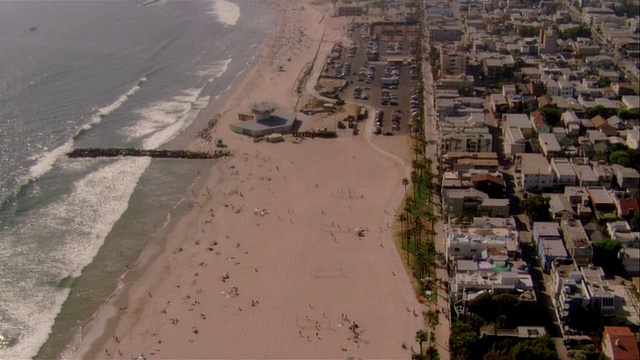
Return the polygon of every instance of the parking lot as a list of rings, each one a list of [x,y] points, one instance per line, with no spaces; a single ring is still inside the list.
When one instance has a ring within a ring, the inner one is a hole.
[[[349,82],[347,88],[339,95],[348,102],[370,105],[376,109],[374,134],[379,135],[407,134],[409,130],[409,123],[413,108],[414,115],[418,114],[418,99],[420,94],[412,94],[417,81],[417,75],[416,66],[409,63],[413,51],[410,41],[377,42],[368,37],[369,30],[367,25],[349,27],[347,34],[349,42],[338,47],[341,57],[328,60],[328,75],[342,77]]]

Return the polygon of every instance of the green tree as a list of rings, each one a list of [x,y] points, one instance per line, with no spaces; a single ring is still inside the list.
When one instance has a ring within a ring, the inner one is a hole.
[[[539,28],[532,26],[522,26],[518,31],[519,35],[522,37],[534,37],[539,34]]]
[[[623,270],[621,262],[617,255],[622,248],[623,244],[619,241],[611,239],[604,239],[594,244],[593,251],[593,263],[598,266],[602,267],[606,275],[611,275],[619,273]]]
[[[586,25],[583,24],[576,27],[569,29],[565,30],[561,35],[562,39],[565,40],[570,39],[575,40],[579,37],[585,37],[590,38],[592,34],[591,33],[591,29]]]
[[[623,166],[627,167],[631,164],[631,160],[628,155],[629,154],[625,151],[619,150],[620,151],[615,151],[611,153],[609,157],[609,161],[614,164],[619,164]]]
[[[439,359],[439,354],[435,345],[431,344],[426,350],[426,359],[432,360],[436,360]]]
[[[416,341],[420,342],[419,343],[420,349],[420,354],[423,354],[423,343],[427,341],[428,341],[428,335],[425,331],[421,329],[416,332]]]
[[[619,108],[617,116],[621,118],[626,120],[635,119],[640,119],[640,109],[634,109],[630,110],[624,109],[620,109]]]
[[[469,358],[473,350],[473,346],[478,339],[478,334],[466,324],[459,319],[455,319],[451,327],[451,334],[449,340],[449,350],[453,359],[465,360]]]
[[[610,86],[612,82],[611,79],[607,78],[602,78],[602,77],[598,79],[598,87],[602,88]]]
[[[550,198],[546,197],[542,195],[532,195],[523,201],[523,207],[525,212],[529,218],[533,221],[546,221],[550,219],[549,208],[549,204]]]
[[[608,110],[608,109],[601,105],[598,105],[586,111],[586,115],[588,118],[592,118],[599,115],[606,118],[612,115],[612,111]]]
[[[555,106],[552,106],[548,107],[544,107],[539,110],[540,112],[544,117],[546,122],[551,126],[555,126],[559,123],[561,119],[562,111]]]

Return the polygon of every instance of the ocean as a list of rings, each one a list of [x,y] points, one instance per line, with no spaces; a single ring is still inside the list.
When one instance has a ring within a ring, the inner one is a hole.
[[[2,1],[0,9],[0,359],[55,358],[71,351],[82,327],[117,288],[129,265],[136,262],[144,248],[162,248],[165,231],[187,206],[212,161],[136,158],[100,159],[68,159],[63,155],[75,147],[127,147],[158,148],[187,143],[193,136],[196,116],[210,100],[220,107],[231,86],[255,56],[274,27],[276,16],[263,2],[253,0],[167,1]]]

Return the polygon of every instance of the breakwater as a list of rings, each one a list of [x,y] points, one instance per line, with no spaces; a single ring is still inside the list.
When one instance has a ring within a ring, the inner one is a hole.
[[[140,157],[163,158],[199,159],[214,159],[231,155],[229,150],[216,150],[208,152],[203,152],[183,150],[167,150],[147,149],[125,148],[78,148],[66,154],[70,158],[86,158],[109,157]]]

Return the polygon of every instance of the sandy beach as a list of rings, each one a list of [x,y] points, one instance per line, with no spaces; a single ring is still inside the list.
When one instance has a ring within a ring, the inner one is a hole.
[[[101,309],[85,332],[74,358],[83,358],[210,359],[343,359],[347,358],[408,359],[416,345],[415,334],[423,322],[420,308],[392,240],[395,229],[394,215],[403,198],[402,178],[407,176],[408,146],[401,136],[382,147],[372,140],[370,129],[363,129],[360,136],[334,139],[307,139],[298,145],[288,140],[277,144],[260,142],[232,133],[228,125],[253,102],[266,100],[290,111],[298,100],[293,87],[305,67],[318,55],[320,64],[334,42],[342,39],[349,19],[328,17],[331,4],[306,0],[270,1],[279,13],[279,26],[274,37],[262,49],[254,64],[234,87],[212,136],[222,138],[233,155],[212,168],[206,184],[189,210],[169,233],[164,251],[146,266],[134,268],[124,281],[124,287]],[[191,149],[208,149],[213,145],[196,140]],[[200,117],[212,118],[212,110],[205,108]],[[355,229],[364,229],[364,237],[356,236]]]

